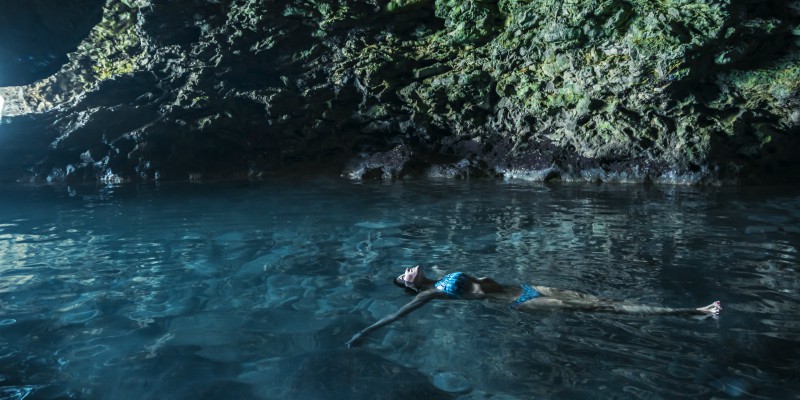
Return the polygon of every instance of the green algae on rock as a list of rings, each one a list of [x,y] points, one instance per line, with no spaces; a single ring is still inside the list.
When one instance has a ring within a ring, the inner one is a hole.
[[[34,179],[101,179],[109,174],[124,180],[255,177],[299,169],[337,170],[354,179],[394,179],[406,176],[460,177],[491,176],[538,180],[699,183],[763,182],[795,179],[799,167],[795,153],[800,147],[799,8],[777,0],[461,0],[239,0],[228,2],[193,0],[180,5],[160,0],[108,1],[102,21],[49,83],[26,87],[27,98],[40,105],[26,108],[56,137],[45,157],[24,166]]]

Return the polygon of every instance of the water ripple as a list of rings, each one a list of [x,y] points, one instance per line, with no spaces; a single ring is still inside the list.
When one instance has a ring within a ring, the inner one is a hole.
[[[8,386],[0,387],[0,400],[20,400],[24,399],[30,395],[38,386],[27,385],[29,386]]]
[[[787,397],[799,389],[794,374],[800,355],[791,351],[800,339],[800,285],[797,280],[798,240],[789,227],[800,226],[799,197],[792,193],[765,194],[702,188],[579,186],[537,186],[472,182],[425,185],[407,182],[384,186],[294,182],[290,185],[273,184],[230,186],[75,188],[9,188],[0,198],[0,324],[4,363],[16,367],[1,372],[10,384],[0,389],[0,398],[32,397],[43,383],[58,388],[57,393],[85,390],[98,398],[141,398],[143,392],[181,398],[176,380],[192,382],[199,392],[215,393],[221,382],[236,382],[259,394],[260,383],[292,373],[275,368],[292,359],[341,349],[351,334],[410,300],[389,282],[406,266],[423,263],[435,277],[455,269],[508,282],[523,282],[578,290],[613,299],[678,307],[699,306],[720,298],[725,308],[719,320],[550,312],[522,314],[490,302],[439,302],[418,310],[411,317],[373,334],[361,350],[417,370],[441,387],[467,398],[652,398]],[[324,380],[325,371],[306,371],[304,376]],[[379,392],[386,384],[377,380],[364,383]],[[261,368],[255,376],[243,371],[254,364]]]

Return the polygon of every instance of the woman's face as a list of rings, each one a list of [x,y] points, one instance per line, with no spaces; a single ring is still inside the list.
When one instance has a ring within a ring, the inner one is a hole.
[[[398,279],[403,281],[407,284],[414,284],[417,280],[419,278],[423,276],[420,266],[415,266],[410,268],[406,268],[404,273],[399,276]]]

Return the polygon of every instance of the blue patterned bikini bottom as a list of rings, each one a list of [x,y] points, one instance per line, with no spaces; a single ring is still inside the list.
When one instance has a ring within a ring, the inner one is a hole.
[[[522,304],[527,301],[541,296],[541,293],[532,287],[528,285],[521,285],[522,291],[520,295],[510,306],[510,308],[518,308]]]

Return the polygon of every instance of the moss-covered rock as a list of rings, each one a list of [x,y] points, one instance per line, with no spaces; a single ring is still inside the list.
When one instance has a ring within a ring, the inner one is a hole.
[[[103,18],[58,75],[23,90],[39,120],[56,130],[49,155],[28,168],[41,178],[58,169],[60,179],[69,179],[79,165],[89,172],[80,176],[116,176],[126,179],[255,176],[302,167],[340,169],[349,164],[347,175],[393,179],[407,175],[447,177],[497,176],[588,181],[709,183],[795,179],[798,165],[792,152],[800,149],[800,67],[798,21],[800,11],[778,0],[296,0],[215,2],[191,0],[180,4],[161,0],[108,1]],[[109,115],[134,120],[129,124],[112,124]]]

